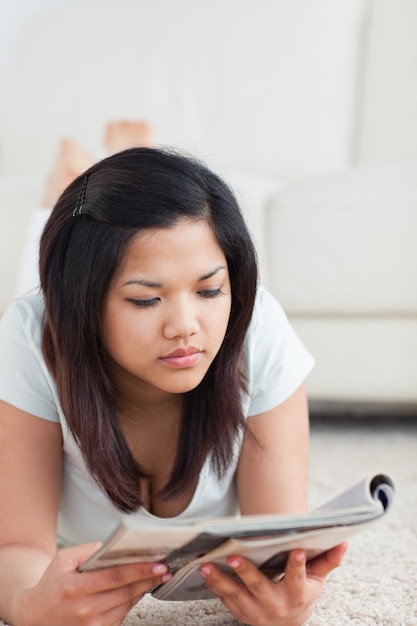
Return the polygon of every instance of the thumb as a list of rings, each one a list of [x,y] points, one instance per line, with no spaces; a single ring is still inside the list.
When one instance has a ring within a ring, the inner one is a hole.
[[[308,575],[320,579],[324,579],[330,572],[341,564],[344,555],[348,548],[348,543],[344,542],[326,552],[322,555],[310,561],[307,565],[307,569]]]
[[[57,554],[57,558],[62,565],[62,569],[70,569],[72,570],[77,569],[95,552],[102,546],[102,542],[92,542],[61,549]]]

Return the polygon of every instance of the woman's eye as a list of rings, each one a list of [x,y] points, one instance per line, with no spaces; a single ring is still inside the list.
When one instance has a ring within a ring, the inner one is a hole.
[[[149,299],[128,299],[133,305],[139,308],[150,308],[154,306],[159,303],[159,298],[153,298]]]
[[[198,292],[202,297],[207,298],[212,298],[216,297],[220,295],[223,293],[220,288],[216,288],[218,289],[206,290],[201,290]]]

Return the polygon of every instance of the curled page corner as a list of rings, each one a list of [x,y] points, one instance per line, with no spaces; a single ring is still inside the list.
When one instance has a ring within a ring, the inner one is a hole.
[[[393,480],[386,474],[377,474],[372,478],[370,485],[370,491],[372,496],[375,500],[380,501],[385,511],[387,511],[391,506],[394,498],[395,490]]]

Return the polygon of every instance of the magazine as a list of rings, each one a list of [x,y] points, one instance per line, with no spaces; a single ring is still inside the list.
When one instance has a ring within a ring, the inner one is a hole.
[[[283,574],[289,552],[294,549],[306,549],[307,559],[312,559],[349,538],[386,513],[394,500],[394,484],[392,478],[386,474],[373,474],[310,513],[295,515],[255,515],[235,517],[163,520],[160,526],[152,522],[137,522],[133,516],[124,516],[119,526],[103,545],[79,568],[82,572],[127,563],[160,561],[165,563],[173,575],[169,581],[152,590],[152,595],[160,600],[178,601],[215,598],[199,574],[199,566],[205,562],[213,562],[231,576],[235,575],[226,562],[226,557],[234,554],[246,557],[271,579],[278,578]]]

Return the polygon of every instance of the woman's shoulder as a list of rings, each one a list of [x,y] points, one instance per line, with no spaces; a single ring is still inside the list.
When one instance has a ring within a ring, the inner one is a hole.
[[[308,352],[298,337],[293,328],[282,305],[266,287],[260,285],[257,291],[256,298],[251,321],[248,330],[246,338],[246,350],[250,353],[254,351],[259,354],[262,362],[265,360],[267,354],[271,354],[275,358],[281,358],[290,354],[295,354],[307,356]]]
[[[55,383],[44,359],[41,346],[42,320],[44,307],[42,295],[36,290],[16,299],[8,308],[0,322],[0,398],[18,408],[26,412],[51,421],[59,422],[58,403]]]
[[[37,290],[33,290],[24,295],[17,298],[9,305],[0,321],[0,337],[20,334],[30,341],[38,345],[40,340],[42,321],[44,306],[42,294]]]
[[[265,286],[261,284],[257,290],[252,316],[248,332],[248,338],[257,333],[265,328],[265,324],[272,323],[276,328],[283,327],[288,323],[286,316],[282,307],[278,301]]]
[[[44,300],[41,291],[37,288],[29,291],[23,295],[16,297],[7,308],[3,317],[7,317],[9,315],[15,315],[23,319],[35,319],[40,320],[42,317],[44,309]]]
[[[282,307],[274,296],[265,287],[260,286],[257,293],[252,319],[247,334],[245,346],[245,372],[250,399],[250,405],[248,409],[248,415],[258,414],[276,406],[285,400],[303,381],[313,366],[314,360],[294,331]]]

